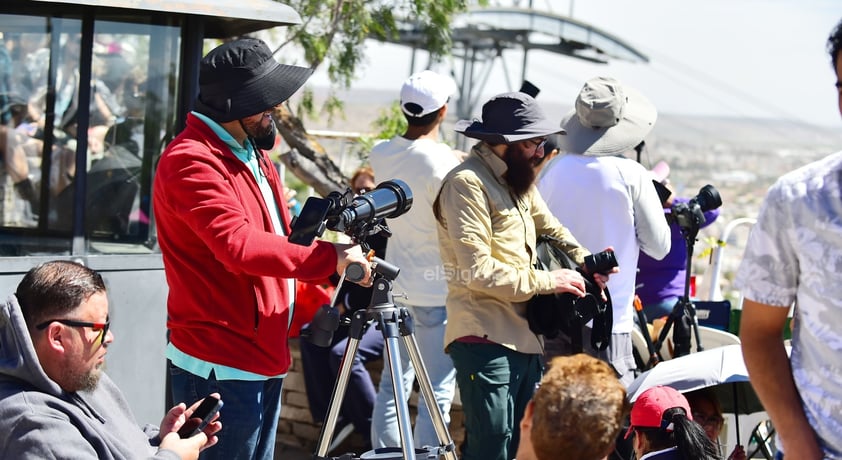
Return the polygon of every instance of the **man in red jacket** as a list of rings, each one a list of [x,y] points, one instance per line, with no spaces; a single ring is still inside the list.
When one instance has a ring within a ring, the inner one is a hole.
[[[283,379],[291,362],[286,338],[293,311],[295,280],[323,280],[335,272],[342,273],[350,262],[360,262],[366,270],[366,283],[371,270],[358,246],[317,241],[308,247],[291,244],[287,238],[290,232],[290,213],[284,204],[281,179],[260,147],[268,140],[271,146],[275,136],[272,110],[291,96],[312,73],[311,69],[278,64],[265,42],[249,38],[223,44],[210,52],[201,61],[199,79],[200,92],[185,128],[164,151],[157,169],[153,198],[158,234],[169,288],[168,309],[170,388],[174,400],[196,400],[212,392],[219,392],[225,403],[220,416],[225,419],[225,431],[220,433],[218,447],[202,455],[223,459],[272,460]]]

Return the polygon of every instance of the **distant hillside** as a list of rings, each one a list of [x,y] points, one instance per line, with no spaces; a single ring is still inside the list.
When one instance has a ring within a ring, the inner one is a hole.
[[[715,118],[662,113],[650,139],[654,142],[665,142],[687,146],[703,146],[707,148],[721,144],[753,150],[766,150],[798,148],[837,150],[842,149],[842,119],[839,127],[819,127],[782,120],[771,120],[736,118]],[[340,131],[369,133],[375,130],[371,125],[381,110],[397,99],[397,91],[362,90],[340,91],[339,96],[345,103],[345,117],[335,120],[329,126],[326,119],[308,122],[308,127],[315,129],[327,129]],[[548,115],[559,119],[569,110],[570,106],[543,104]],[[455,114],[453,109],[449,118],[451,123],[455,121]],[[316,88],[317,102],[322,91],[327,90]]]
[[[656,127],[647,138],[647,147],[642,163],[648,167],[663,159],[671,165],[670,179],[678,196],[693,197],[704,184],[712,184],[719,190],[723,201],[720,217],[714,224],[700,232],[694,274],[704,274],[709,259],[707,251],[729,223],[738,218],[755,216],[769,186],[782,174],[828,154],[842,150],[842,119],[838,127],[818,127],[782,120],[770,120],[704,117],[668,114],[660,114]],[[398,98],[395,91],[355,90],[339,94],[345,102],[345,116],[328,125],[326,119],[306,122],[307,129],[370,133],[376,131],[371,125],[382,109]],[[731,235],[724,251],[722,289],[728,293],[730,279],[739,262],[748,232],[746,228]],[[337,161],[344,170],[351,170],[360,162],[358,158],[349,158],[349,146],[327,148],[338,157]],[[443,130],[447,141],[455,144],[463,140],[451,130],[456,117],[453,110]],[[548,115],[561,119],[570,107],[545,105],[544,109]]]

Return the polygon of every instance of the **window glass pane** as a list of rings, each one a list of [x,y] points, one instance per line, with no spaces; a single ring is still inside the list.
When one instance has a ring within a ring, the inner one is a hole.
[[[85,249],[93,253],[126,253],[151,252],[155,234],[150,222],[151,186],[154,163],[172,132],[176,115],[180,27],[164,16],[93,17],[93,37],[83,37],[83,20],[64,13],[61,17],[0,14],[0,199],[0,256],[36,254],[68,254],[73,236],[74,212],[84,212]],[[79,77],[87,73],[79,67],[87,52],[80,47],[92,40],[90,97],[81,102],[80,88],[89,85]],[[83,175],[86,192],[82,200],[75,197]],[[87,104],[87,118],[79,120],[81,104]],[[85,166],[83,171],[77,171],[77,165]]]
[[[144,24],[135,24],[98,20],[95,25],[93,66],[92,105],[88,135],[88,163],[86,215],[86,229],[92,240],[98,242],[142,242],[148,239],[150,216],[151,169],[160,151],[168,127],[174,123],[176,95],[170,82],[177,81],[178,47],[178,29],[174,27]],[[123,247],[92,244],[93,249],[105,251],[123,251]]]
[[[47,69],[48,77],[47,84],[37,89],[30,101],[30,106],[34,107],[39,126],[45,131],[49,129],[51,118],[52,124],[51,136],[42,137],[49,145],[52,138],[49,163],[42,161],[41,168],[42,177],[49,177],[47,203],[47,225],[49,229],[67,233],[72,229],[75,192],[73,182],[76,175],[76,157],[78,142],[79,121],[78,116],[80,101],[79,97],[81,46],[81,20],[73,20],[52,18],[51,23],[56,26],[49,42],[52,68]],[[52,90],[54,87],[54,100],[51,100]]]
[[[1,53],[5,55],[0,61],[0,72],[5,78],[0,79],[0,101],[2,105],[0,136],[0,147],[3,151],[0,173],[0,193],[2,200],[0,207],[0,222],[4,227],[33,228],[38,226],[39,216],[43,214],[42,181],[42,168],[47,166],[43,160],[45,141],[44,131],[47,114],[54,112],[46,107],[47,102],[51,36],[48,32],[50,25],[47,18],[33,16],[11,15],[0,15],[0,28],[3,44]],[[67,36],[70,30],[78,35],[81,25],[81,21],[68,19],[51,23],[58,34]],[[55,150],[57,156],[62,156],[64,143],[73,139],[65,133],[61,133],[62,147]],[[45,186],[58,193],[58,176],[47,181],[52,184]],[[72,152],[64,156],[72,160]]]

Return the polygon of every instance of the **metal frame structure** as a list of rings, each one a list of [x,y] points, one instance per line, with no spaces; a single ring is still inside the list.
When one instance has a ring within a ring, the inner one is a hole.
[[[607,63],[612,60],[621,60],[640,63],[649,63],[649,57],[616,36],[589,24],[561,15],[525,8],[475,8],[455,17],[452,23],[453,56],[461,61],[461,75],[456,75],[461,97],[455,106],[458,118],[470,118],[478,104],[495,63],[499,59],[504,69],[507,80],[509,76],[503,51],[520,50],[524,53],[521,68],[521,79],[526,81],[528,56],[531,50],[542,50],[595,63]],[[403,22],[396,39],[389,42],[412,47],[412,67],[414,67],[416,51],[424,48],[425,37],[419,25],[411,22]],[[509,87],[514,87],[509,81]]]

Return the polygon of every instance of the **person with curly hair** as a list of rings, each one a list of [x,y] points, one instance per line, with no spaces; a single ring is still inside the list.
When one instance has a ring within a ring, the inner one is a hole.
[[[517,453],[517,460],[549,460],[559,458],[559,452],[564,452],[564,458],[570,460],[602,460],[611,452],[628,410],[625,388],[616,377],[614,372],[605,362],[585,354],[553,358],[550,368],[538,385],[520,423],[521,440]]]

